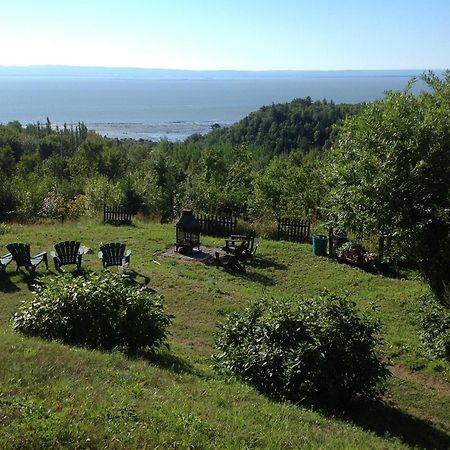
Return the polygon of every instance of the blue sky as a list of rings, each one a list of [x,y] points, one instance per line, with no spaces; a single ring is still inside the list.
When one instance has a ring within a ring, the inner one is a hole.
[[[0,0],[0,65],[62,64],[66,65],[192,69],[281,70],[408,69],[450,68],[450,0],[221,0],[58,0]]]

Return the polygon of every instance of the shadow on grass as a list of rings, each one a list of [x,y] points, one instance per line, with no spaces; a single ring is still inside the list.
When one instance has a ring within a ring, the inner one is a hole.
[[[2,274],[0,277],[0,292],[7,293],[11,293],[15,292],[20,291],[20,289],[16,284],[12,282],[8,274]]]
[[[196,369],[188,362],[166,351],[155,353],[144,351],[143,351],[126,355],[131,359],[139,359],[150,363],[161,369],[170,371],[177,374],[188,374],[203,378],[206,376]]]
[[[286,270],[287,266],[283,263],[281,263],[273,259],[267,257],[263,257],[255,255],[253,260],[251,264],[253,267],[261,269],[272,268],[278,270]]]
[[[276,284],[275,280],[274,280],[266,275],[259,273],[251,272],[247,272],[243,274],[239,274],[243,279],[247,279],[253,282],[258,283],[264,286],[273,286]]]
[[[246,279],[247,280],[260,284],[264,286],[272,286],[276,284],[275,280],[268,276],[260,273],[253,272],[246,270],[246,272],[224,268],[223,268],[226,272],[236,277],[237,278],[241,278],[244,283]]]
[[[150,291],[156,294],[156,290],[153,289],[148,286],[150,282],[150,277],[132,270],[130,270],[130,271],[126,273],[126,277],[133,283],[139,286],[145,287],[146,288]]]
[[[383,262],[374,265],[367,263],[362,262],[360,263],[337,257],[330,258],[330,259],[340,264],[346,265],[355,268],[357,268],[367,273],[375,275],[379,275],[383,276],[387,278],[391,278],[400,279],[405,277],[395,267],[387,263]]]
[[[344,418],[365,429],[373,432],[382,437],[390,436],[398,438],[403,442],[409,446],[429,449],[450,449],[450,434],[436,427],[431,423],[403,412],[396,408],[384,403],[376,404],[361,404],[357,405],[349,412],[345,414]]]
[[[42,286],[45,284],[40,280],[44,275],[37,273],[33,275],[28,272],[29,271],[19,270],[16,274],[22,274],[22,278],[23,282],[27,285],[28,290],[32,292],[34,291],[36,286]],[[17,285],[15,291],[20,290],[21,289],[17,287]],[[9,283],[13,284],[11,281]],[[14,291],[8,291],[10,292],[14,292]]]
[[[116,271],[109,268],[102,273],[106,273],[120,277],[122,277],[124,281],[127,281],[132,284],[141,287],[145,287],[148,292],[152,293],[156,293],[157,291],[150,287],[148,285],[150,281],[150,277],[137,272],[133,270],[129,270],[125,272],[121,272],[120,268]],[[70,273],[74,277],[85,277],[92,274],[97,274],[97,272],[87,269],[80,268],[82,269],[63,273]]]

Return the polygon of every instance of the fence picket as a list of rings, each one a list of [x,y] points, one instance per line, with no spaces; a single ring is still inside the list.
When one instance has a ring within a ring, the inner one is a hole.
[[[122,207],[116,207],[104,205],[104,210],[103,219],[104,223],[109,223],[115,225],[131,225],[132,215],[126,208]]]
[[[309,241],[310,231],[310,227],[311,223],[309,219],[289,218],[278,218],[277,220],[278,240],[284,239],[296,242],[305,242]]]
[[[230,217],[214,215],[200,214],[196,214],[195,217],[199,223],[201,227],[201,232],[205,234],[228,235],[235,234],[237,226],[237,217]]]

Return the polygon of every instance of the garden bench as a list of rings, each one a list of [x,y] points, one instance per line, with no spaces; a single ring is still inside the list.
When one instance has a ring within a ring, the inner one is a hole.
[[[102,262],[103,268],[106,269],[110,266],[124,266],[130,264],[130,257],[132,252],[129,248],[125,254],[125,244],[119,243],[107,243],[100,245],[100,251],[98,255]]]
[[[44,262],[48,270],[48,265],[47,252],[42,252],[32,257],[31,258],[30,251],[30,244],[18,243],[7,244],[7,248],[12,255],[12,259],[16,262],[17,266],[16,271],[18,271],[20,267],[25,267],[34,276],[36,272],[36,268],[40,263]]]
[[[3,256],[0,256],[0,274],[3,274],[6,270],[7,265],[12,261],[12,257],[11,253],[9,253]]]

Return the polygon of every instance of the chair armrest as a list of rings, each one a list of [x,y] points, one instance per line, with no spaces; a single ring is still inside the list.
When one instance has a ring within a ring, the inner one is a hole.
[[[132,251],[130,248],[128,251],[127,249],[126,255],[125,253],[124,257],[127,258],[131,255]]]
[[[51,251],[50,253],[53,258],[54,258],[58,257],[56,253],[56,251]]]
[[[103,252],[101,251],[98,252],[98,257],[101,259],[103,259]]]
[[[11,257],[12,259],[12,255],[13,254],[9,253],[0,257],[3,259],[4,258],[10,258]]]
[[[34,256],[34,258],[45,257],[47,254],[47,252],[42,252]]]

